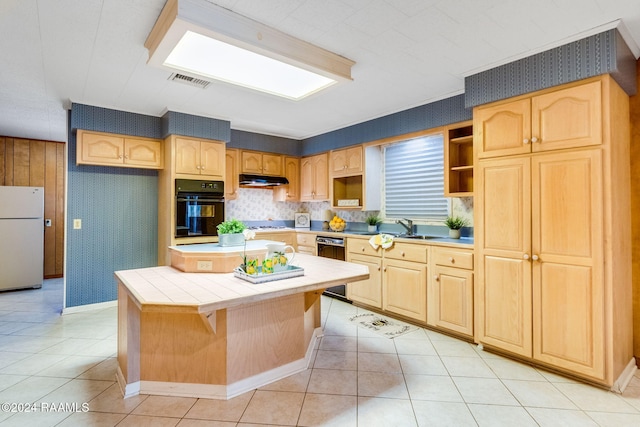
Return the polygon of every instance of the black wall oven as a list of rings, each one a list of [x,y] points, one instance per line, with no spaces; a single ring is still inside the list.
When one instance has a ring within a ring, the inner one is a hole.
[[[175,179],[176,211],[176,224],[175,237],[217,236],[217,225],[224,221],[224,183],[220,181],[210,181]]]

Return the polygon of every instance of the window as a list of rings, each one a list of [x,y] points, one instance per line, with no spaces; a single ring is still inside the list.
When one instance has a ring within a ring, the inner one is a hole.
[[[440,220],[446,218],[448,211],[448,202],[444,195],[444,142],[442,133],[413,139],[392,144],[384,147],[384,215],[388,218],[400,218]]]

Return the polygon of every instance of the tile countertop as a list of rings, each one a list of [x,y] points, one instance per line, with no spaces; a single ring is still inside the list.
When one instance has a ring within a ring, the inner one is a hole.
[[[454,239],[443,236],[424,240],[418,239],[398,238],[394,238],[394,241],[437,246],[445,246],[449,247],[453,246],[457,247],[473,249],[474,247],[474,239],[471,237],[463,237],[459,239]],[[364,231],[354,231],[346,230],[342,232],[334,232],[330,230],[314,229],[299,229],[292,229],[293,231],[333,237],[351,237],[368,238],[376,234],[386,233],[383,231],[376,233],[371,233]],[[392,235],[394,233],[388,233]]]
[[[236,277],[231,273],[185,273],[168,266],[164,266],[118,271],[114,275],[125,286],[138,307],[145,311],[164,310],[170,305],[176,312],[206,313],[217,310],[294,294],[319,290],[347,282],[362,280],[369,278],[369,272],[367,266],[304,254],[296,254],[295,264],[305,269],[305,275],[297,277],[258,284],[254,284]]]

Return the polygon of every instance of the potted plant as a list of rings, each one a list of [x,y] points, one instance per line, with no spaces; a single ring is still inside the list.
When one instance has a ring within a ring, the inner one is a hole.
[[[377,231],[377,227],[381,222],[382,224],[382,219],[376,214],[371,214],[366,217],[365,221],[368,225],[368,230],[369,232],[373,232]]]
[[[247,227],[244,223],[236,219],[230,219],[219,224],[217,228],[219,239],[219,246],[236,246],[243,245],[245,241],[244,231]]]
[[[455,216],[449,216],[445,219],[444,223],[449,229],[449,238],[460,239],[460,229],[467,225],[467,220],[461,217]]]

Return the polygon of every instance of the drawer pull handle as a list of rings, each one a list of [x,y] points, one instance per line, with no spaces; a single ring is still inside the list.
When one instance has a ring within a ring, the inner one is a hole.
[[[403,250],[401,253],[402,258],[403,257],[405,256],[405,252]]]
[[[455,261],[454,257],[450,257],[449,259],[450,263],[454,264],[455,262]]]

